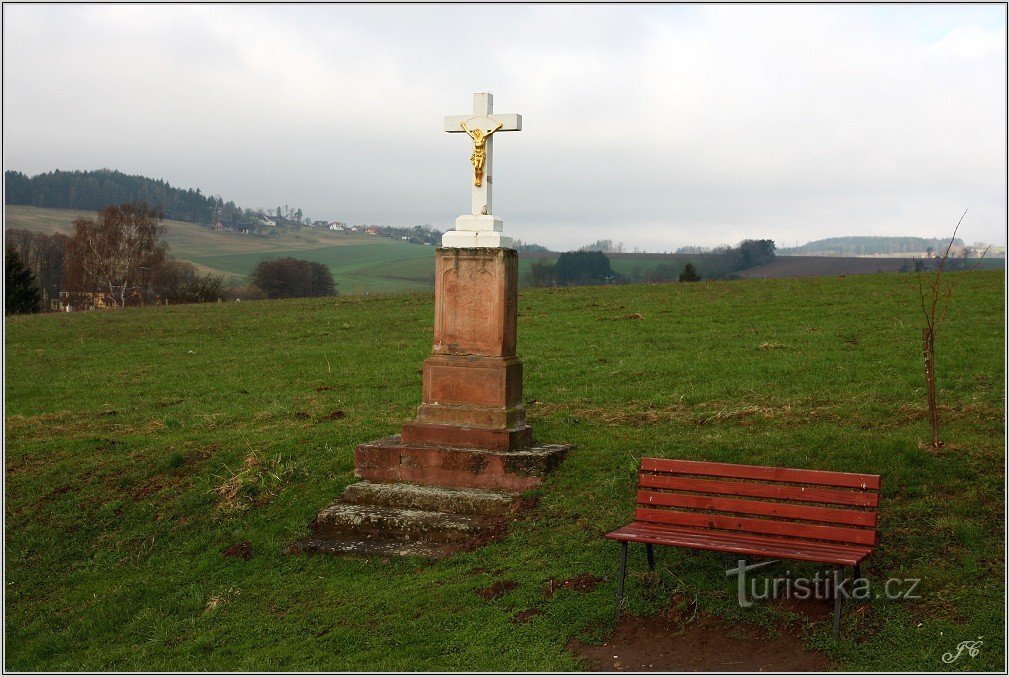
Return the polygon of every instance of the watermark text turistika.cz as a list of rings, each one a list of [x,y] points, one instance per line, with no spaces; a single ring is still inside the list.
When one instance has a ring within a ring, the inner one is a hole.
[[[752,600],[777,599],[814,600],[833,600],[834,581],[832,574],[823,575],[820,571],[811,578],[791,577],[788,570],[784,576],[771,579],[765,578],[748,577],[747,573],[778,562],[774,560],[748,565],[745,560],[738,560],[738,567],[726,571],[726,576],[738,576],[738,602],[741,607],[749,607],[753,604]],[[867,578],[841,580],[838,590],[843,599],[867,600],[872,598],[897,599],[921,599],[917,592],[922,579],[910,579],[888,578],[875,590]]]

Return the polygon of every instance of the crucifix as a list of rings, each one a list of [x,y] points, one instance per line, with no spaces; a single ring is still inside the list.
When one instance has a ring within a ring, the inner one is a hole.
[[[471,190],[472,204],[471,215],[492,215],[492,159],[493,135],[500,131],[520,131],[522,124],[521,116],[517,114],[493,114],[492,94],[488,93],[474,93],[473,98],[473,114],[446,116],[444,120],[444,131],[452,133],[465,133],[471,137],[474,147],[470,160],[473,167],[473,178]]]

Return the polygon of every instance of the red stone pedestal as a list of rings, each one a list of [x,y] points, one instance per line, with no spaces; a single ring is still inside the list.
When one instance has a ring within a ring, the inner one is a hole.
[[[438,249],[436,256],[435,318],[432,356],[424,361],[422,403],[418,409],[417,421],[404,426],[402,436],[405,443],[443,444],[454,447],[502,449],[503,439],[507,442],[505,450],[532,446],[532,434],[525,421],[522,399],[522,365],[516,354],[518,254],[510,249],[451,249]]]
[[[422,400],[415,420],[403,425],[401,434],[358,445],[355,451],[355,474],[364,481],[350,486],[336,503],[319,512],[311,526],[312,534],[292,544],[288,552],[366,556],[407,555],[438,557],[479,546],[503,535],[509,516],[522,509],[520,492],[535,488],[564,459],[568,445],[536,446],[522,406],[522,365],[516,354],[518,254],[513,250],[495,248],[437,249],[436,266],[434,342],[431,356],[424,362]]]
[[[468,460],[450,460],[467,454],[467,449],[481,452],[471,456],[488,461],[487,452],[512,452],[535,447],[532,430],[526,423],[522,399],[522,365],[516,354],[518,275],[518,256],[515,250],[496,248],[443,248],[436,252],[434,341],[431,356],[424,361],[422,400],[416,420],[403,425],[400,436],[358,446],[356,453],[356,471],[359,476],[381,481],[400,476],[405,480],[438,483],[439,472],[418,473],[406,468],[416,461],[402,464],[397,459],[441,459],[438,463],[417,461],[430,467],[460,468],[474,465]],[[448,486],[494,486],[493,478],[460,484],[456,470],[442,477]],[[515,488],[525,483],[502,479],[500,488]]]

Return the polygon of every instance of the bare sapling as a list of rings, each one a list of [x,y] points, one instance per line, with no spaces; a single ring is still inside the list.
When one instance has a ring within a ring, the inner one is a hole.
[[[925,326],[922,331],[922,351],[924,362],[928,411],[930,424],[930,447],[935,451],[941,450],[943,444],[939,438],[939,426],[937,398],[936,394],[935,343],[936,334],[950,310],[953,291],[966,274],[977,269],[988,251],[987,246],[973,266],[963,268],[959,274],[947,283],[947,277],[943,273],[959,228],[968,210],[961,216],[945,249],[938,260],[928,285],[924,286],[923,279],[923,271],[917,267],[917,276],[920,305],[924,316]]]

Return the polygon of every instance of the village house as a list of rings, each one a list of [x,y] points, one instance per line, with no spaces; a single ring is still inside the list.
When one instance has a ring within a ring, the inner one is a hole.
[[[369,235],[377,236],[378,234],[378,229],[374,226],[370,226],[366,228],[364,232]]]
[[[60,291],[59,296],[59,308],[67,312],[76,311],[83,311],[104,308],[111,306],[111,301],[105,293],[99,291],[91,292],[78,292]]]

